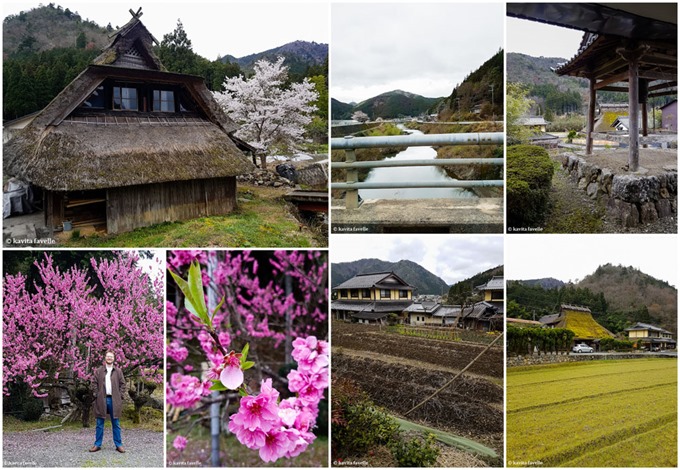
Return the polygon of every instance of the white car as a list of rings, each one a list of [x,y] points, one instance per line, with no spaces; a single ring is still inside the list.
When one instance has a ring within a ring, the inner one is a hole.
[[[575,353],[593,353],[594,351],[595,350],[591,347],[584,344],[576,344],[571,350]]]

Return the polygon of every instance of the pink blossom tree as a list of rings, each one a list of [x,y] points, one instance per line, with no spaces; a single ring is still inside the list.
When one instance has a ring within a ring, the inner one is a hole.
[[[320,402],[328,385],[328,344],[321,339],[327,336],[327,262],[325,253],[314,251],[251,252],[247,251],[208,252],[200,251],[173,251],[167,260],[174,282],[169,286],[168,319],[168,370],[171,380],[166,389],[170,430],[187,437],[193,427],[206,420],[209,405],[219,403],[224,417],[221,428],[223,433],[232,433],[244,446],[256,450],[262,462],[272,462],[283,457],[291,458],[303,452],[315,437],[313,432]],[[181,450],[186,453],[187,442],[180,438]]]
[[[114,351],[117,365],[122,368],[126,377],[141,377],[156,384],[162,382],[161,369],[164,355],[162,277],[152,279],[140,268],[136,254],[122,252],[113,260],[91,258],[92,267],[96,275],[96,280],[88,277],[87,270],[75,266],[65,271],[60,270],[49,255],[36,264],[39,270],[39,280],[30,289],[23,274],[5,275],[3,287],[3,392],[8,395],[10,383],[24,381],[36,397],[46,397],[52,389],[65,389],[78,410],[84,427],[89,426],[90,409],[94,399],[90,386],[94,371],[101,365],[107,348]]]
[[[281,150],[293,148],[303,140],[305,128],[312,120],[311,114],[317,109],[312,103],[319,97],[314,84],[305,78],[303,82],[285,86],[288,76],[288,68],[283,65],[284,57],[279,57],[277,61],[272,63],[264,59],[255,62],[253,77],[246,79],[242,76],[227,78],[224,83],[225,92],[215,92],[215,98],[229,116],[241,126],[235,135],[251,144],[263,154],[262,166],[266,166],[265,161],[266,156],[274,148]]]

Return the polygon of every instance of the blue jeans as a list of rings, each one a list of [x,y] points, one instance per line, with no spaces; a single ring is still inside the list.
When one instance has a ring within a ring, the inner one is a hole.
[[[113,440],[116,447],[122,447],[121,427],[120,426],[119,419],[113,417],[113,412],[112,397],[108,396],[106,398],[107,414],[109,414],[112,422]],[[105,418],[96,417],[96,436],[94,445],[98,447],[102,446],[104,434],[104,428]]]

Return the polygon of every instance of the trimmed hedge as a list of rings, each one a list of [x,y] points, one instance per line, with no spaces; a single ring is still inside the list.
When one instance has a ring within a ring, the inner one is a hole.
[[[508,227],[518,228],[525,227],[539,227],[543,222],[548,208],[549,196],[554,168],[547,151],[541,147],[529,145],[515,145],[507,147],[507,183]]]

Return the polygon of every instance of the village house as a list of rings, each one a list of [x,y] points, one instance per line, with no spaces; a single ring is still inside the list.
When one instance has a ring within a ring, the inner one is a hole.
[[[415,326],[452,326],[456,324],[457,320],[461,313],[461,305],[446,305],[442,303],[440,295],[435,299],[422,298],[423,296],[418,296],[411,305],[404,310],[408,324]]]
[[[593,318],[591,310],[587,307],[564,304],[561,304],[559,313],[541,317],[539,320],[544,327],[551,328],[564,328],[570,330],[575,334],[572,345],[582,343],[592,347],[597,351],[599,348],[599,341],[603,338],[614,338],[613,334],[598,323]]]
[[[393,272],[359,274],[333,288],[334,299],[331,303],[331,311],[334,319],[363,323],[386,323],[388,315],[394,314],[399,317],[412,303],[414,287],[407,283]]]
[[[674,133],[677,133],[678,113],[677,115],[678,110],[677,99],[675,99],[661,107],[661,114],[662,130]]]
[[[233,136],[237,127],[216,102],[201,77],[166,71],[151,47],[158,42],[140,21],[139,10],[128,23],[115,33],[110,43],[96,59],[4,146],[4,173],[29,183],[36,189],[36,198],[42,201],[48,231],[57,231],[65,227],[95,226],[112,234],[158,223],[227,214],[236,209],[236,176],[253,171],[254,166],[244,153],[253,148]]]
[[[483,300],[463,308],[459,318],[458,327],[483,331],[500,331],[503,329],[504,317],[504,280],[503,276],[495,276],[486,283],[475,287],[476,291],[482,294]]]
[[[624,330],[627,334],[629,340],[638,343],[640,349],[646,349],[650,350],[659,349],[663,350],[676,348],[676,342],[673,338],[673,333],[662,328],[652,325],[638,322],[634,326]]]

